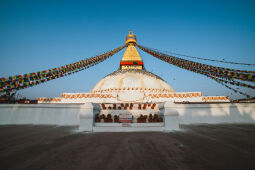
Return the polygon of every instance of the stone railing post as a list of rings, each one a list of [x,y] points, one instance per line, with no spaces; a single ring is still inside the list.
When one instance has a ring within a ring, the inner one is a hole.
[[[164,125],[165,123],[164,128],[165,126],[164,130],[166,131],[179,130],[179,114],[175,108],[174,107],[175,104],[171,102],[166,102],[164,105],[164,113],[163,111],[164,117]]]
[[[93,129],[93,104],[91,103],[86,103],[81,107],[81,111],[79,117],[80,117],[79,130],[80,131],[92,131]]]

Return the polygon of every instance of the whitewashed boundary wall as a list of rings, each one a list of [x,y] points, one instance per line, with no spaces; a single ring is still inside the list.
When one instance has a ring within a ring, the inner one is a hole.
[[[84,104],[1,104],[0,107],[0,125],[6,125],[10,124],[15,125],[25,124],[44,125],[57,125],[78,126],[79,124],[79,116],[81,113],[83,108],[82,108]]]
[[[0,125],[19,125],[23,124],[46,125],[54,125],[75,126],[79,126],[79,131],[93,131],[94,123],[94,115],[100,111],[100,108],[98,104],[87,103],[83,104],[0,104]],[[160,112],[161,110],[164,115],[164,127],[159,128],[166,131],[172,130],[176,130],[179,128],[179,124],[190,124],[207,123],[211,124],[224,123],[255,123],[255,103],[232,103],[210,104],[175,104],[170,102],[166,102],[159,105]]]
[[[179,114],[179,123],[182,124],[191,124],[206,123],[210,124],[225,123],[255,123],[255,103],[222,103],[220,104],[173,104],[167,107],[169,108],[173,107],[172,108],[176,110]]]

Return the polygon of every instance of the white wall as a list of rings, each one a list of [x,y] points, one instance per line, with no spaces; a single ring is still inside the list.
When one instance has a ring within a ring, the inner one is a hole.
[[[14,124],[34,124],[39,125],[43,124],[54,125],[58,125],[79,126],[81,118],[86,112],[87,105],[82,104],[0,104],[0,125]],[[180,124],[185,124],[208,123],[214,124],[217,123],[255,123],[255,103],[239,103],[233,104],[229,103],[217,104],[177,104],[171,103],[167,106],[167,110],[172,109],[179,115],[178,119]],[[99,109],[99,106],[93,106],[93,114],[98,113]],[[90,127],[93,123],[93,116],[90,116],[89,121],[92,121]]]
[[[221,104],[174,104],[172,105],[173,109],[176,109],[179,114],[179,120],[180,124],[186,124],[205,123],[209,123],[213,124],[218,123],[255,123],[255,103],[223,103]]]
[[[75,125],[79,125],[79,116],[82,110],[82,104],[1,104],[0,107],[0,125],[13,124],[34,124],[41,125],[39,124],[58,125]]]

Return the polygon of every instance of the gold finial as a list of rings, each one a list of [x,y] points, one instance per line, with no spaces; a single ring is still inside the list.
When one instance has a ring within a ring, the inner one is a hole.
[[[132,30],[130,30],[129,33],[126,38],[126,44],[132,43],[136,44],[136,36],[134,35]]]

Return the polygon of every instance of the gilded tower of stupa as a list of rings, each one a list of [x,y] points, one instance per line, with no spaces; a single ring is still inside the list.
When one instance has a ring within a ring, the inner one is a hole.
[[[143,67],[143,62],[135,46],[136,42],[136,36],[132,33],[134,32],[130,31],[128,36],[126,38],[126,42],[127,48],[120,63],[120,69],[124,70],[127,69],[137,69],[141,70],[145,67]]]

